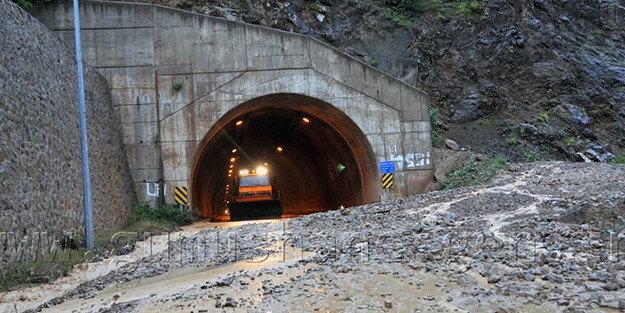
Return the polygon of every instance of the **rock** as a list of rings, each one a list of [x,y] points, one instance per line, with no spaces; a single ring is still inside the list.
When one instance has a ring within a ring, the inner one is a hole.
[[[587,146],[587,150],[583,152],[588,158],[601,162],[606,162],[611,160],[614,159],[614,155],[608,151],[607,150],[604,146],[598,143],[594,142],[590,142]]]
[[[525,273],[524,275],[524,279],[527,281],[535,281],[535,276],[530,273]]]
[[[518,47],[522,48],[524,45],[526,40],[524,35],[519,29],[513,28],[506,33],[506,36],[511,46]]]
[[[234,277],[229,277],[218,280],[210,286],[212,287],[225,287],[229,286],[233,283],[234,279]]]
[[[501,274],[496,273],[492,273],[494,274],[489,275],[487,281],[488,283],[493,284],[500,282],[502,278],[503,278]]]
[[[605,284],[602,288],[607,291],[617,291],[619,289],[619,285],[614,282],[610,282],[612,283]]]
[[[584,153],[579,152],[575,155],[579,156],[582,161],[586,163],[592,163],[592,160],[585,155]]]
[[[563,105],[563,110],[565,114],[565,118],[569,119],[572,122],[581,126],[587,127],[588,126],[590,122],[590,118],[586,114],[581,108],[577,106],[572,104],[567,103]]]
[[[393,308],[393,306],[392,302],[388,301],[384,301],[384,307],[389,309]]]
[[[456,217],[456,215],[455,214],[451,212],[448,212],[444,215],[443,220],[444,224],[448,226],[454,224]]]
[[[450,149],[454,151],[459,151],[460,148],[458,144],[454,141],[450,139],[446,139],[445,142],[446,146]]]
[[[552,282],[561,284],[564,280],[562,276],[557,275],[553,274],[549,273],[551,274],[547,274],[542,277],[543,280],[550,281]]]
[[[533,2],[536,7],[540,9],[545,10],[546,8],[546,1],[544,0],[534,0]]]

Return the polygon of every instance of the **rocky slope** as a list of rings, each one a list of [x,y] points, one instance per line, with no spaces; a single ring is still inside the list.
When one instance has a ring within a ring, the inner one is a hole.
[[[430,93],[433,99],[433,106],[440,111],[437,130],[442,137],[454,139],[463,147],[493,155],[502,155],[512,160],[563,159],[580,159],[579,151],[592,159],[604,161],[625,153],[625,63],[625,0],[592,0],[586,1],[530,0],[509,1],[501,0],[468,1],[416,0],[320,0],[314,1],[292,0],[146,0],[153,2],[226,18],[305,34],[324,40],[359,59]]]

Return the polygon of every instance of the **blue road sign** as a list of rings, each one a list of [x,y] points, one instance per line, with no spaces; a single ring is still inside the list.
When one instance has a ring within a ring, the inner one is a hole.
[[[395,166],[395,162],[393,161],[383,161],[379,163],[380,171],[381,174],[391,173],[395,173],[396,171]]]

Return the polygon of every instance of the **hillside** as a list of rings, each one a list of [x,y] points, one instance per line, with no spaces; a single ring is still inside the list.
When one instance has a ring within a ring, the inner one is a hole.
[[[579,160],[578,151],[595,160],[608,161],[625,153],[625,60],[625,0],[589,1],[559,1],[537,0],[507,1],[376,0],[260,1],[234,0],[156,0],[148,1],[224,18],[301,33],[323,40],[364,62],[429,92],[432,98],[439,145],[446,137],[457,141],[461,147],[488,154],[503,156],[513,161],[533,161],[543,159]]]

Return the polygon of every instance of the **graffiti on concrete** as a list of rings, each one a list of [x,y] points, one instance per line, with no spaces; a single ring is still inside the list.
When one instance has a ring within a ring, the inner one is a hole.
[[[398,152],[397,145],[392,145],[389,150],[390,152],[390,160],[395,161],[398,172],[407,169],[414,169],[427,166],[431,164],[431,157],[430,152],[421,153],[411,152],[404,154],[399,154]]]
[[[158,197],[162,194],[159,193],[161,192],[159,183],[146,183],[146,198],[153,198]],[[167,187],[166,183],[163,187],[162,195],[165,196],[167,193]]]

